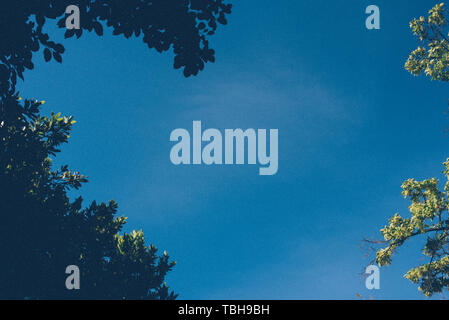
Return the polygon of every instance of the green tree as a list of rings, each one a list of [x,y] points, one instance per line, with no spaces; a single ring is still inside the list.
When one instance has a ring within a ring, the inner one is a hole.
[[[41,102],[27,100],[23,101],[16,95],[2,95],[0,102],[0,192],[1,231],[0,236],[2,262],[0,266],[0,298],[35,298],[39,299],[54,298],[117,299],[173,299],[177,297],[164,283],[165,276],[175,265],[165,252],[159,256],[154,245],[146,246],[142,231],[134,231],[129,234],[119,234],[127,219],[123,216],[115,217],[117,205],[114,201],[98,204],[94,201],[88,208],[82,208],[82,197],[70,201],[67,191],[80,188],[87,180],[83,175],[64,166],[57,170],[52,170],[52,158],[58,153],[60,145],[67,142],[71,128],[75,121],[71,118],[52,113],[49,117],[40,115]],[[68,291],[65,286],[65,268],[69,265],[77,265],[81,272],[81,290]]]
[[[421,16],[419,19],[415,19],[410,22],[410,27],[414,35],[417,36],[422,45],[412,51],[405,65],[406,70],[416,76],[424,74],[434,80],[449,81],[449,51],[448,28],[447,19],[445,16],[444,2],[435,6],[430,10],[427,18]]]
[[[448,196],[449,188],[449,157],[444,164],[445,168],[444,173],[448,179],[442,191],[439,187],[437,178],[432,178],[421,181],[410,179],[402,183],[403,195],[411,201],[410,209],[411,217],[403,218],[397,213],[389,220],[389,224],[383,228],[381,232],[387,244],[384,248],[379,249],[376,254],[376,261],[381,266],[391,264],[393,253],[408,240],[421,236],[426,236],[426,241],[422,253],[428,257],[428,262],[410,270],[406,273],[405,277],[414,283],[419,284],[419,288],[427,297],[435,293],[440,293],[445,288],[449,288],[449,200]]]
[[[419,289],[428,297],[449,288],[449,179],[449,157],[444,164],[445,168],[443,172],[448,179],[443,189],[439,188],[437,179],[433,178],[420,181],[409,179],[402,184],[402,194],[411,201],[410,210],[411,216],[406,218],[402,217],[397,213],[389,220],[389,224],[380,230],[385,240],[384,246],[376,252],[376,262],[381,266],[390,265],[395,251],[405,243],[414,238],[426,237],[422,252],[428,258],[427,262],[408,271],[404,277],[419,285]],[[410,26],[414,35],[418,37],[422,45],[411,53],[405,65],[406,70],[416,76],[424,74],[434,80],[449,81],[449,56],[448,25],[443,2],[431,8],[427,18],[421,17],[410,22]]]

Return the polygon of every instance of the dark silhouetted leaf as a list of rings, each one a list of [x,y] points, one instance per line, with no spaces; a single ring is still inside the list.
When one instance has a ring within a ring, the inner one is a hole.
[[[71,38],[75,33],[75,29],[67,29],[64,36],[66,38]]]
[[[94,25],[94,29],[96,33],[98,36],[102,36],[103,34],[103,29],[102,25],[98,22],[95,22]]]
[[[55,52],[57,51],[53,52],[53,56],[56,61],[60,63],[62,63],[62,59],[61,55],[57,52]]]
[[[44,58],[46,62],[49,62],[51,59],[51,51],[47,48],[45,48],[44,51]]]

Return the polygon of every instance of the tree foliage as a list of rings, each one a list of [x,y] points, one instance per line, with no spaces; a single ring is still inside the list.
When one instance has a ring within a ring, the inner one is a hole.
[[[405,65],[406,70],[416,76],[424,74],[434,80],[449,81],[449,51],[448,28],[447,20],[445,13],[444,2],[435,6],[430,10],[427,18],[421,17],[410,22],[410,27],[414,35],[417,36],[422,45],[412,51]]]
[[[84,31],[94,31],[99,35],[103,35],[103,25],[112,28],[114,35],[123,35],[127,38],[133,36],[142,37],[144,43],[160,52],[167,51],[172,48],[174,53],[174,65],[176,69],[182,68],[185,76],[195,75],[204,68],[205,63],[215,61],[215,51],[209,47],[209,37],[215,33],[218,25],[227,23],[226,15],[231,12],[231,5],[221,0],[130,0],[124,1],[108,0],[6,0],[0,2],[0,51],[0,91],[4,92],[10,84],[13,92],[17,81],[17,77],[23,78],[24,69],[33,69],[34,65],[32,61],[33,53],[43,50],[44,60],[49,61],[52,57],[60,63],[65,50],[64,46],[51,40],[49,35],[43,31],[44,25],[48,19],[58,19],[57,25],[61,28],[65,28],[66,15],[65,11],[68,5],[76,5],[80,8],[81,24],[80,29],[65,30],[65,37],[81,37]]]
[[[81,196],[72,202],[67,195],[68,190],[80,188],[87,180],[83,175],[64,166],[52,171],[52,158],[58,153],[60,145],[68,141],[70,131],[74,122],[73,118],[52,113],[49,117],[40,115],[41,102],[26,100],[22,102],[17,95],[3,95],[0,100],[0,206],[1,222],[0,237],[2,261],[0,265],[0,298],[31,298],[36,299],[59,298],[112,299],[173,299],[177,297],[164,283],[165,276],[175,265],[165,252],[158,257],[156,246],[145,246],[143,231],[135,231],[119,235],[126,220],[125,216],[115,217],[117,205],[114,201],[99,204],[95,202],[83,209]],[[70,291],[65,288],[65,268],[69,265],[77,265],[81,272],[81,290]]]
[[[390,265],[392,261],[392,256],[397,249],[413,238],[420,237],[426,237],[422,252],[427,258],[427,262],[408,271],[404,276],[414,283],[419,284],[419,288],[427,297],[449,288],[449,157],[444,164],[445,168],[443,172],[448,179],[442,191],[438,185],[439,181],[435,178],[418,181],[414,179],[409,179],[402,184],[402,194],[412,202],[409,208],[411,216],[406,219],[397,213],[389,220],[389,224],[380,230],[385,240],[385,246],[376,252],[376,262],[381,266]],[[410,27],[414,35],[418,37],[422,45],[411,53],[405,65],[406,70],[416,76],[424,74],[434,80],[449,81],[449,47],[447,19],[445,15],[444,3],[440,3],[431,9],[427,18],[421,17],[410,22]]]
[[[88,181],[85,176],[64,166],[54,171],[51,159],[55,157],[61,145],[67,142],[74,120],[61,114],[41,115],[42,102],[28,100],[22,101],[16,89],[18,77],[22,79],[25,70],[34,68],[33,55],[41,51],[45,61],[55,60],[60,63],[65,49],[62,44],[54,42],[43,30],[45,23],[51,20],[61,28],[65,28],[66,8],[70,5],[79,6],[81,19],[80,29],[65,30],[65,38],[80,37],[87,31],[102,35],[104,26],[111,28],[114,35],[141,37],[145,44],[161,53],[173,49],[175,69],[182,68],[185,76],[197,75],[207,62],[215,62],[215,51],[209,47],[209,37],[215,33],[219,24],[226,24],[232,6],[219,0],[6,0],[0,2],[0,235],[0,252],[3,260],[0,266],[0,298],[32,298],[36,299],[59,298],[110,299],[175,299],[177,294],[170,292],[164,281],[166,275],[175,265],[166,253],[159,255],[155,246],[146,246],[143,231],[119,234],[127,220],[124,216],[116,217],[117,204],[113,201],[83,207],[82,198],[70,200],[68,191],[79,188]],[[65,270],[68,265],[77,265],[81,272],[81,290],[70,291],[65,288]]]
[[[449,184],[449,157],[444,164],[445,168],[443,172],[448,180],[441,191],[438,185],[438,180],[434,178],[418,181],[410,179],[402,183],[403,195],[411,201],[410,209],[411,217],[407,218],[402,217],[397,213],[389,219],[389,224],[380,230],[387,244],[384,248],[377,251],[376,260],[380,266],[391,264],[393,253],[407,241],[418,236],[426,236],[426,241],[422,251],[424,255],[428,257],[428,262],[407,272],[405,277],[411,281],[420,285],[419,289],[427,296],[440,292],[449,286]]]

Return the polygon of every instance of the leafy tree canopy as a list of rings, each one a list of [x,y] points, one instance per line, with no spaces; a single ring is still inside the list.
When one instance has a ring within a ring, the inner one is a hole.
[[[40,115],[41,102],[29,100],[22,101],[16,90],[17,78],[23,78],[25,69],[33,69],[33,54],[42,50],[45,61],[55,60],[62,63],[63,45],[55,42],[42,30],[47,20],[54,20],[60,28],[65,28],[66,8],[75,4],[80,10],[81,22],[80,29],[65,30],[65,37],[81,37],[84,31],[94,31],[101,37],[104,26],[112,28],[114,35],[142,37],[145,44],[161,53],[173,49],[175,69],[182,68],[185,76],[196,75],[207,62],[214,62],[214,50],[209,47],[209,37],[215,33],[218,24],[227,24],[226,15],[231,12],[231,5],[218,0],[7,0],[0,2],[0,227],[0,250],[2,257],[0,268],[0,298],[14,298],[155,299],[174,299],[177,295],[170,291],[164,281],[166,275],[175,265],[166,252],[159,256],[154,245],[146,246],[142,230],[121,234],[126,217],[115,217],[118,205],[113,201],[83,207],[81,196],[73,201],[67,195],[69,190],[80,188],[88,180],[83,175],[64,166],[57,170],[52,169],[52,161],[62,144],[67,142],[74,120],[60,114]],[[65,288],[65,270],[68,265],[77,265],[81,272],[81,290],[70,291]]]
[[[44,299],[53,298],[116,299],[173,299],[177,297],[164,283],[165,276],[175,265],[165,252],[159,256],[156,247],[145,245],[143,231],[134,231],[129,234],[119,234],[126,221],[125,217],[115,217],[117,205],[114,201],[99,204],[95,202],[83,209],[81,196],[72,202],[67,195],[68,190],[80,188],[87,180],[83,175],[64,166],[57,170],[52,170],[52,158],[58,153],[60,145],[68,141],[70,131],[74,122],[73,118],[52,113],[49,117],[40,115],[41,102],[28,100],[23,101],[17,95],[4,95],[0,100],[0,210],[1,218],[0,237],[2,262],[0,266],[0,298],[25,298]],[[65,286],[65,270],[68,265],[77,265],[81,272],[81,290],[68,291]]]
[[[449,158],[444,164],[445,168],[443,172],[448,179],[442,191],[438,185],[438,180],[434,178],[418,181],[410,179],[402,183],[403,195],[411,201],[410,210],[411,217],[402,217],[397,213],[389,220],[389,224],[383,228],[381,232],[385,240],[383,248],[379,249],[376,254],[376,262],[381,266],[391,264],[394,252],[405,243],[414,238],[426,237],[422,252],[427,258],[427,262],[408,271],[405,277],[414,283],[419,284],[419,288],[427,297],[449,288],[449,200],[448,196],[449,188]],[[411,53],[405,65],[406,70],[416,76],[424,74],[434,80],[449,81],[449,47],[447,19],[445,15],[444,3],[435,5],[430,11],[427,18],[421,17],[410,22],[410,26],[414,35],[418,37],[422,45]]]
[[[387,245],[383,248],[377,251],[376,260],[380,266],[391,264],[393,253],[408,240],[421,235],[426,236],[426,241],[422,251],[428,258],[428,262],[407,272],[405,277],[411,281],[420,285],[419,289],[427,296],[441,292],[445,288],[449,288],[449,200],[448,196],[449,188],[449,157],[444,164],[445,168],[444,173],[448,179],[442,191],[438,186],[438,180],[434,178],[418,181],[411,179],[404,182],[402,186],[404,197],[411,200],[410,211],[411,217],[407,218],[401,217],[397,212],[389,221],[389,225],[385,226],[381,231]]]
[[[214,34],[218,24],[227,24],[226,15],[231,12],[231,5],[219,0],[130,0],[124,1],[110,0],[8,0],[0,2],[0,44],[0,81],[0,91],[4,92],[10,87],[13,92],[17,80],[17,76],[23,78],[24,69],[33,69],[32,54],[43,48],[44,57],[47,62],[52,58],[61,63],[64,46],[51,40],[49,35],[43,32],[43,27],[47,19],[60,19],[57,23],[60,28],[65,28],[66,15],[65,11],[68,5],[76,5],[80,8],[81,25],[79,30],[72,29],[65,31],[65,37],[69,38],[75,35],[79,38],[84,31],[94,31],[99,35],[103,35],[103,25],[113,28],[113,35],[124,35],[127,39],[133,35],[142,38],[149,48],[154,48],[159,52],[163,52],[173,48],[175,69],[182,68],[185,76],[195,75],[204,68],[204,63],[215,61],[214,50],[209,47],[208,37]]]
[[[435,6],[430,10],[427,18],[421,17],[410,22],[410,27],[414,35],[417,36],[422,45],[420,46],[411,53],[405,65],[406,70],[416,76],[424,74],[434,80],[449,81],[449,51],[448,28],[447,19],[445,15],[444,2]]]

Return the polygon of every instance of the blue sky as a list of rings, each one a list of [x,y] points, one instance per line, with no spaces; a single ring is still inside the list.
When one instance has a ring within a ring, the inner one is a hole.
[[[196,77],[185,79],[179,70],[173,70],[173,55],[148,50],[141,40],[112,36],[109,29],[101,39],[94,34],[84,34],[81,39],[63,40],[63,30],[47,29],[67,47],[61,64],[44,62],[41,56],[34,58],[36,69],[25,73],[25,82],[19,86],[22,96],[45,100],[44,111],[74,115],[77,122],[69,142],[55,163],[66,163],[90,177],[80,192],[87,201],[116,199],[121,213],[128,217],[127,230],[143,228],[147,240],[170,254],[179,263],[166,281],[184,299],[357,299],[356,294],[379,299],[422,299],[416,287],[402,277],[407,270],[423,261],[418,251],[419,242],[408,245],[399,251],[391,267],[381,269],[381,291],[367,291],[360,273],[369,262],[360,246],[363,237],[380,238],[379,230],[396,211],[406,215],[408,203],[400,194],[402,181],[409,178],[441,177],[442,163],[449,155],[449,136],[444,132],[449,125],[446,114],[448,93],[446,84],[413,77],[402,68],[408,53],[418,45],[407,25],[413,17],[425,14],[437,1],[347,1],[339,0],[289,1],[248,0],[235,2],[228,26],[221,28],[211,40],[217,60]],[[273,176],[258,176],[258,166],[174,166],[170,161],[170,132],[177,127],[191,130],[192,120],[201,120],[204,128],[279,128],[279,172]],[[381,12],[381,30],[368,31],[365,27],[365,8],[371,4],[379,5]]]

